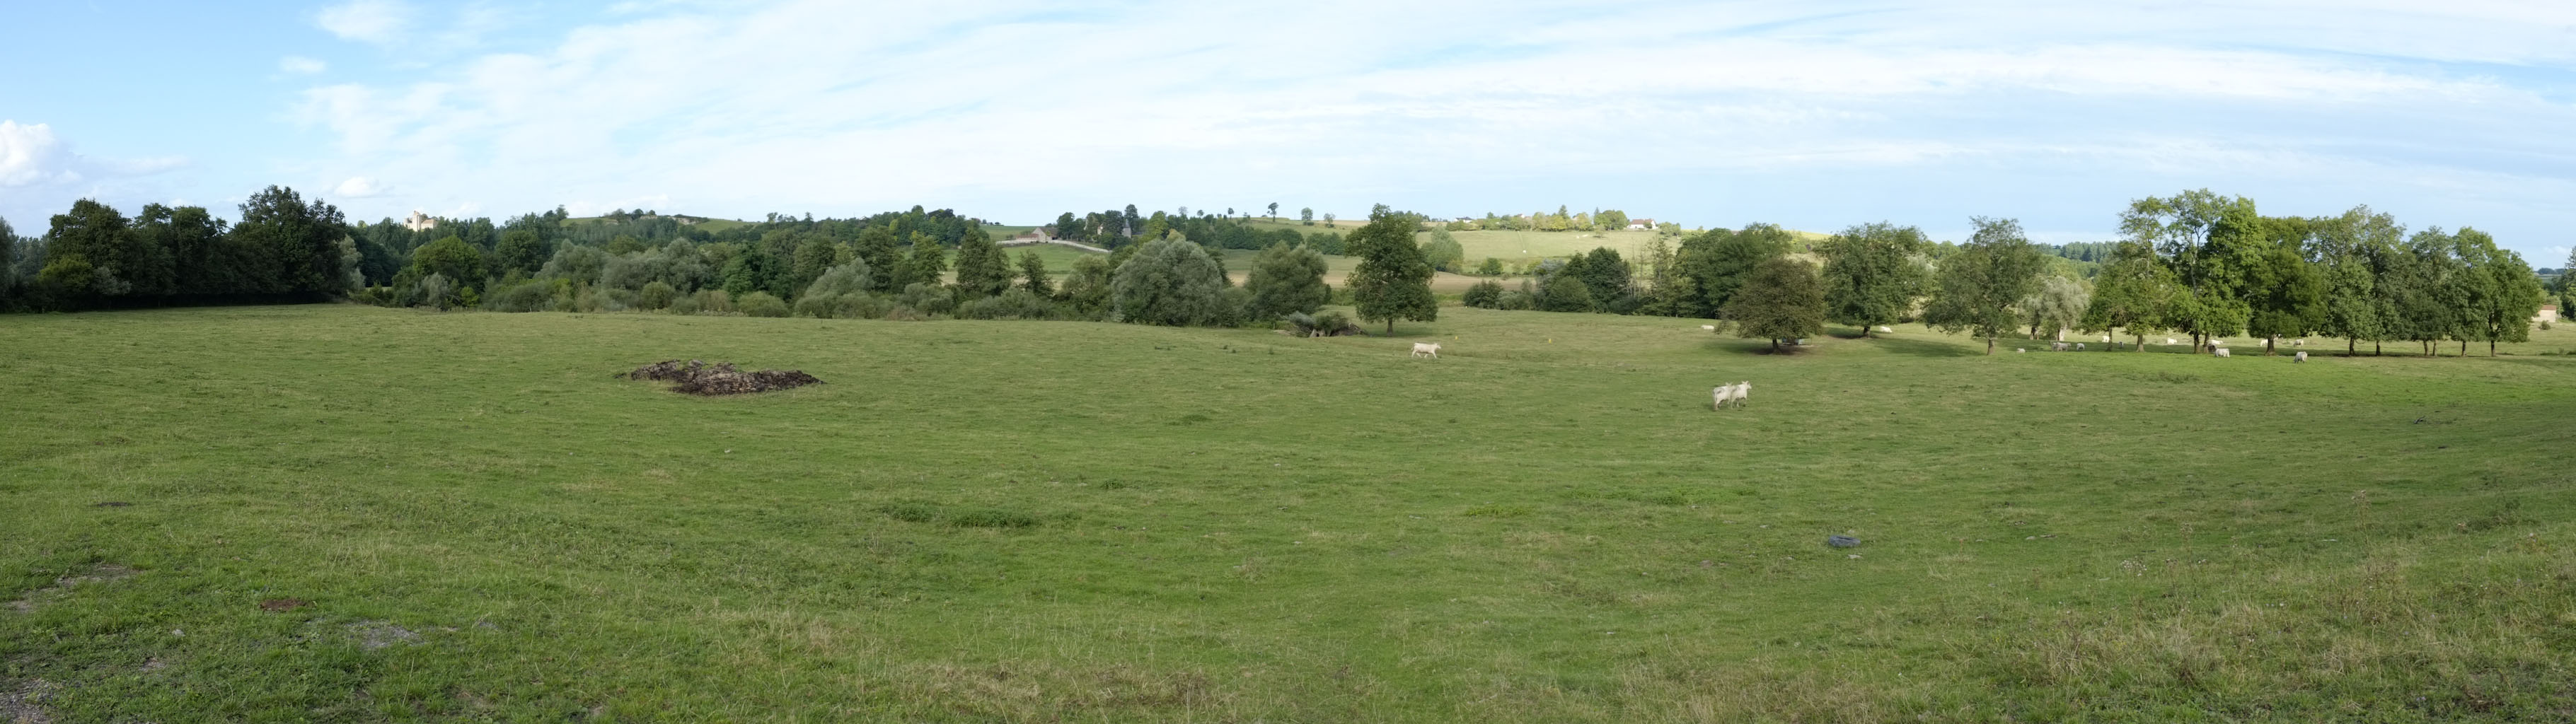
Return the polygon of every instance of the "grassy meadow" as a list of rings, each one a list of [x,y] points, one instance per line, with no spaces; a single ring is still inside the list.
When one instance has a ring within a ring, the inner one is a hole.
[[[21,721],[955,721],[1196,722],[2561,721],[2576,717],[2576,467],[2568,463],[2576,355],[2576,332],[2555,329],[2499,358],[2204,356],[2150,352],[1979,355],[1976,342],[1908,327],[1883,340],[1822,338],[1801,353],[1769,356],[1676,319],[1450,309],[1393,337],[1293,339],[1266,332],[1038,322],[897,322],[671,316],[449,313],[316,304],[0,317],[0,713]],[[691,398],[611,374],[671,357],[804,370],[829,383],[747,398]],[[1751,379],[1749,406],[1712,412],[1711,385]],[[1442,359],[1409,359],[1407,345],[1435,339]]]

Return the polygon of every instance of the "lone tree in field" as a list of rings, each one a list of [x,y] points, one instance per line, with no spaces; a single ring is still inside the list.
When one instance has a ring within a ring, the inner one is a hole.
[[[1822,286],[1814,266],[1804,261],[1775,256],[1757,265],[1722,311],[1722,317],[1735,322],[1737,337],[1751,339],[1770,339],[1774,353],[1781,351],[1781,341],[1821,334],[1826,318],[1826,302]]]
[[[1275,221],[1278,213],[1279,203],[1275,202],[1270,202],[1267,207],[1269,212],[1269,217]]]
[[[1382,203],[1373,208],[1369,223],[1351,233],[1345,243],[1349,252],[1362,258],[1345,281],[1352,294],[1360,318],[1365,321],[1385,321],[1390,335],[1396,320],[1435,321],[1438,304],[1428,285],[1434,271],[1413,238],[1419,219],[1410,213],[1394,212]]]
[[[1925,322],[1948,333],[1967,331],[1986,339],[1988,355],[1993,354],[1996,339],[2021,320],[2014,305],[2037,290],[2044,259],[2028,241],[2017,220],[1976,217],[1971,220],[1978,228],[1968,243],[1941,261],[1933,296],[1925,312]]]
[[[1321,279],[1328,266],[1321,254],[1309,248],[1276,242],[1259,253],[1252,262],[1245,285],[1250,297],[1248,314],[1254,320],[1271,320],[1290,313],[1313,313],[1329,300],[1331,290]]]
[[[1826,241],[1821,248],[1826,260],[1822,272],[1828,321],[1859,326],[1865,338],[1873,335],[1875,326],[1895,323],[1910,309],[1916,297],[1921,296],[1927,275],[1914,258],[1930,245],[1918,227],[1897,227],[1884,222],[1854,226]]]

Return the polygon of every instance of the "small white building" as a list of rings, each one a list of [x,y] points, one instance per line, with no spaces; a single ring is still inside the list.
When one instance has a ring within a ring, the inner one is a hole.
[[[1653,219],[1632,219],[1625,229],[1632,231],[1645,230],[1654,230],[1657,225]]]
[[[2539,307],[2533,321],[2537,323],[2539,322],[2556,323],[2559,318],[2559,311],[2557,305],[2545,304]]]

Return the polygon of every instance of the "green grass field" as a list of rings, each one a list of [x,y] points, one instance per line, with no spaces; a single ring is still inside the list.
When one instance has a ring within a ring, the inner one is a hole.
[[[0,713],[20,721],[1529,721],[2563,721],[2576,716],[2576,507],[2568,449],[2576,360],[2576,333],[2556,329],[2498,359],[2207,357],[2164,353],[1974,354],[1974,342],[1909,328],[1877,341],[1825,338],[1799,355],[1759,355],[1688,320],[1450,309],[1396,336],[1297,340],[1266,332],[1031,322],[896,322],[614,315],[433,313],[351,306],[295,306],[0,317]],[[670,357],[806,370],[829,384],[744,398],[689,398],[611,374]],[[1753,380],[1750,406],[1711,412],[1711,384]],[[1408,359],[1407,344],[1437,339],[1443,359]]]

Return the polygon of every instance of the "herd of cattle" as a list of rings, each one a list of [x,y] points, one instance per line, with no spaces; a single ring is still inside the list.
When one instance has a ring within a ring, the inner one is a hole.
[[[2220,358],[2233,358],[2225,340],[2213,338],[2208,341],[2213,356]],[[2059,352],[2072,351],[2088,351],[2088,343],[2069,343],[2060,341],[2050,343],[2050,350]],[[2309,358],[2305,351],[2296,351],[2293,356],[2293,362],[2304,363]],[[2114,349],[2111,345],[2113,341],[2112,335],[2102,335],[2099,340],[2109,349]],[[2163,340],[2164,345],[2176,345],[2181,343],[2178,339],[2169,337]],[[2287,342],[2291,346],[2304,346],[2305,339],[2294,339]],[[2015,353],[2026,353],[2028,348],[2015,348]]]

